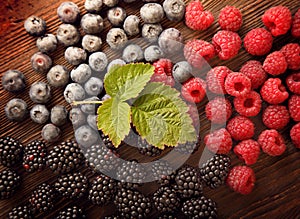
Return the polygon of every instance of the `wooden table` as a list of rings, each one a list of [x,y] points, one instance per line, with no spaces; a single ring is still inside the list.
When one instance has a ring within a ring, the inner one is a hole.
[[[282,131],[288,147],[285,153],[278,157],[271,157],[261,153],[258,162],[253,166],[257,179],[254,191],[249,195],[245,196],[232,192],[228,187],[223,186],[215,190],[205,189],[204,194],[217,202],[219,218],[300,218],[300,152],[292,144],[289,137],[289,129],[292,123]],[[60,23],[56,14],[56,9],[63,0],[50,0],[46,1],[36,0],[2,0],[0,18],[1,25],[0,42],[0,77],[7,69],[18,69],[24,72],[29,85],[35,81],[46,81],[45,75],[34,73],[29,61],[32,54],[37,51],[35,44],[35,38],[30,36],[24,31],[23,23],[26,18],[33,14],[41,16],[46,20],[49,32],[54,33]],[[290,8],[293,15],[300,6],[299,0],[225,0],[221,1],[213,0],[202,0],[205,9],[211,10],[216,19],[221,8],[227,5],[233,5],[241,9],[245,21],[239,33],[242,38],[247,32],[256,27],[263,27],[261,17],[266,9],[273,6],[282,4]],[[28,95],[29,86],[23,93],[17,95],[8,93],[1,88],[0,93],[0,136],[8,135],[19,139],[24,145],[35,139],[41,139],[41,125],[34,124],[29,118],[20,123],[9,122],[6,118],[3,109],[8,100],[17,97],[23,98],[31,108],[33,104]],[[41,172],[28,174],[20,166],[15,168],[21,175],[23,179],[22,185],[13,198],[6,200],[0,200],[0,218],[4,218],[8,211],[13,207],[24,202],[35,187],[43,182],[53,182],[57,177],[47,168]],[[51,213],[37,216],[41,218],[51,218],[66,205],[76,203],[85,209],[89,218],[100,218],[114,212],[115,207],[111,205],[104,207],[93,206],[85,198],[73,201],[65,199],[60,199]],[[187,29],[183,22],[175,23],[164,21],[162,24],[164,28],[174,26],[182,31],[185,39],[197,38],[211,41],[212,36],[219,28],[217,21],[206,31],[198,32]],[[238,71],[244,62],[253,58],[242,49],[237,57],[228,61],[221,61],[216,58],[210,62],[211,66],[226,65],[234,71]],[[69,107],[62,96],[63,89],[53,89],[53,99],[46,106],[50,108],[57,104],[62,104]],[[285,43],[297,41],[288,34],[275,39],[273,50],[279,50]],[[63,48],[59,47],[57,51],[51,55],[55,63],[65,65],[71,70],[71,66],[63,59]],[[202,137],[208,132],[209,124],[204,118],[203,108],[206,103],[202,103],[199,108],[202,125],[201,130]],[[126,10],[128,14],[138,14],[138,9],[143,4],[138,1],[133,4],[121,4]],[[63,128],[63,140],[73,138],[73,129],[69,121]],[[189,159],[188,164],[197,165],[197,163],[201,152],[197,152]],[[150,194],[156,187],[152,183],[140,189],[146,194]],[[257,125],[256,136],[264,127],[258,118],[254,119]],[[81,14],[85,13],[84,6],[84,0],[73,0],[80,6]],[[234,155],[230,153],[233,165],[242,164]],[[105,18],[105,30],[101,39],[105,40],[105,35],[110,26]],[[83,167],[82,172],[92,177],[91,172]],[[48,144],[48,152],[52,147],[56,144]],[[155,218],[158,213],[152,213],[150,218]],[[106,43],[103,50],[109,53]],[[262,61],[264,57],[254,59]],[[101,14],[105,17],[106,11]]]

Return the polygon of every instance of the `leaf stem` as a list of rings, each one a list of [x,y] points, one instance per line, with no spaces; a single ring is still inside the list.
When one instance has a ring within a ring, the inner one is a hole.
[[[70,104],[73,106],[75,106],[87,104],[103,104],[104,101],[74,101]]]

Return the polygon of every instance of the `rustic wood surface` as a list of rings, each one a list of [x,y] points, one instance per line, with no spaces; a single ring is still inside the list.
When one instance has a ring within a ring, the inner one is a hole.
[[[271,157],[261,153],[258,161],[253,167],[257,180],[253,192],[249,195],[245,196],[234,193],[228,187],[223,186],[215,190],[205,189],[205,195],[217,201],[219,218],[300,218],[300,151],[293,146],[289,137],[289,128],[293,125],[292,121],[282,132],[288,146],[286,152],[280,157]],[[33,123],[29,118],[20,123],[9,122],[6,118],[4,112],[4,106],[11,98],[18,97],[24,99],[31,108],[33,104],[28,95],[29,85],[36,81],[46,81],[45,75],[36,73],[32,69],[29,61],[32,54],[37,51],[35,44],[35,38],[30,36],[24,31],[23,23],[26,18],[33,14],[43,17],[47,21],[48,31],[53,34],[61,23],[57,18],[56,9],[63,0],[1,0],[0,7],[0,77],[7,69],[17,69],[25,73],[28,85],[25,91],[19,94],[12,94],[4,91],[1,86],[0,95],[0,136],[8,135],[19,139],[24,145],[35,139],[41,139],[40,133],[42,126]],[[293,15],[300,6],[299,0],[207,0],[202,2],[205,8],[212,11],[216,19],[221,8],[227,5],[233,5],[241,9],[243,15],[244,23],[239,33],[242,38],[253,27],[263,27],[261,16],[268,7],[282,4],[290,8]],[[28,174],[20,166],[15,168],[21,175],[23,179],[22,186],[17,191],[15,196],[7,200],[0,200],[0,218],[4,218],[11,208],[25,202],[34,188],[42,182],[53,182],[57,177],[47,168],[41,172]],[[38,215],[38,218],[53,218],[55,214],[65,206],[74,202],[85,209],[89,218],[101,218],[114,212],[116,208],[112,205],[103,207],[93,206],[85,198],[72,201],[63,198],[57,202],[53,211],[42,215]],[[162,24],[164,28],[173,26],[181,30],[186,41],[194,37],[210,41],[213,35],[219,28],[217,21],[206,31],[198,32],[187,29],[183,22],[173,23],[165,20]],[[262,61],[264,57],[258,58],[252,57],[242,49],[237,57],[229,61],[221,61],[216,58],[210,62],[211,66],[226,65],[237,72],[244,62],[254,58]],[[50,108],[58,103],[69,107],[62,96],[63,89],[56,89],[52,88],[53,99],[46,105]],[[69,69],[73,68],[63,59],[63,48],[59,47],[51,56],[56,64],[66,65]],[[199,107],[201,122],[201,133],[202,137],[208,132],[210,125],[204,118],[204,102]],[[273,50],[276,50],[288,42],[296,42],[289,34],[275,39]],[[141,0],[133,4],[120,3],[126,10],[128,14],[138,14],[138,9],[142,4]],[[73,129],[69,121],[63,128],[63,140],[73,138]],[[201,149],[189,159],[188,163],[197,166],[201,153]],[[153,183],[140,189],[148,195],[157,188]],[[136,151],[129,153],[126,149],[121,151],[122,157],[140,157]],[[83,6],[85,0],[72,0],[80,6],[81,14],[86,13]],[[255,121],[257,125],[256,136],[264,127],[257,117]],[[105,18],[105,30],[102,36],[103,41],[107,31],[111,26]],[[243,164],[231,153],[233,165]],[[87,169],[82,166],[81,170],[91,178],[93,174]],[[108,48],[105,43],[102,49],[112,57]],[[153,212],[149,217],[154,218],[158,216],[157,212]],[[48,144],[49,151],[55,144]],[[100,14],[105,17],[106,9]]]

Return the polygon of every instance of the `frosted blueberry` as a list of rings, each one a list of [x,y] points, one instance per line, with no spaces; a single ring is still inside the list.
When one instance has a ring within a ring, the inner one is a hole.
[[[152,45],[148,47],[147,47],[144,52],[144,56],[146,61],[151,62],[153,62],[159,59],[164,57],[164,54],[160,47],[156,45]]]
[[[138,45],[134,44],[129,44],[131,45],[126,46],[123,51],[122,58],[125,62],[129,63],[131,62],[135,62],[142,61],[144,58],[144,56],[142,48]]]
[[[39,37],[36,42],[36,46],[37,46],[40,52],[46,53],[50,53],[56,50],[58,42],[56,36],[52,34],[46,34],[46,35]]]
[[[89,35],[85,35],[82,39],[82,48],[89,52],[95,52],[100,50],[101,49],[102,41],[100,37],[99,36],[91,35],[87,34]]]
[[[91,77],[92,73],[92,71],[88,64],[82,63],[84,64],[81,64],[76,68],[73,69],[70,74],[71,78],[74,82],[80,83],[84,83],[85,82]]]
[[[18,122],[22,121],[27,117],[28,113],[28,108],[27,103],[23,100],[18,98],[14,98],[7,103],[4,110],[7,118],[11,121]]]
[[[69,103],[72,103],[74,101],[80,101],[84,99],[85,97],[85,92],[83,88],[80,84],[76,83],[72,83],[67,85],[64,91],[64,96],[65,100]]]
[[[47,74],[47,80],[50,85],[54,87],[60,87],[64,86],[68,83],[69,79],[69,70],[64,66],[60,65],[56,65],[52,67]]]
[[[7,70],[2,77],[2,85],[3,89],[8,91],[11,92],[18,92],[23,90],[26,86],[26,82],[25,77],[23,73],[17,70]]]
[[[47,122],[49,118],[50,114],[49,110],[47,109],[45,105],[37,104],[38,105],[34,105],[30,111],[30,116],[33,122],[40,124],[43,124]]]
[[[100,94],[102,92],[103,88],[103,83],[101,79],[96,77],[92,77],[84,84],[84,88],[87,94],[92,96],[96,96]]]
[[[103,71],[107,67],[108,61],[106,54],[102,52],[94,52],[96,53],[92,53],[89,57],[89,66],[90,66],[92,70],[99,72]]]
[[[31,100],[36,103],[46,103],[50,100],[51,96],[51,90],[49,85],[43,82],[39,81],[40,82],[34,82],[31,86],[29,91],[29,95]]]
[[[94,130],[88,125],[84,125],[75,130],[75,135],[76,141],[81,145],[85,147],[88,147],[96,143],[99,138],[98,136],[99,136],[98,132]]]

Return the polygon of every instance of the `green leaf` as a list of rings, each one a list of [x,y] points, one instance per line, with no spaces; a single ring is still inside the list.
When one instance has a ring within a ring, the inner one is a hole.
[[[112,98],[103,102],[103,104],[97,109],[98,117],[97,123],[98,129],[102,130],[104,134],[108,136],[112,142],[115,147],[118,147],[123,139],[129,134],[130,128],[130,106],[125,102],[120,101],[120,99],[116,98]]]
[[[154,72],[154,67],[149,64],[138,63],[134,64],[129,64],[122,66],[118,66],[114,67],[105,75],[104,82],[105,89],[108,94],[112,97],[118,96],[121,101],[125,101],[134,98],[136,98],[150,80],[150,79]]]

